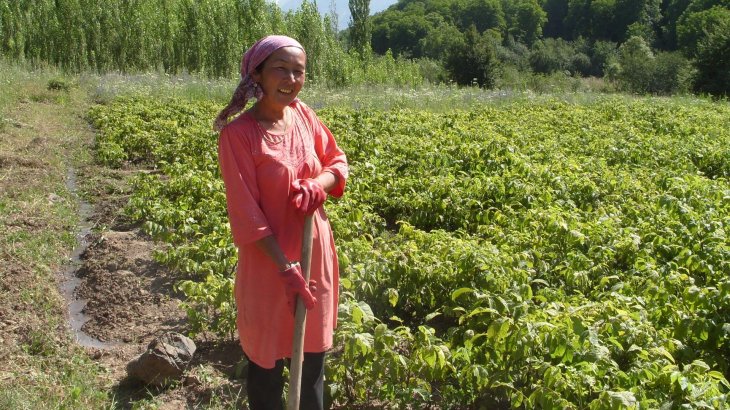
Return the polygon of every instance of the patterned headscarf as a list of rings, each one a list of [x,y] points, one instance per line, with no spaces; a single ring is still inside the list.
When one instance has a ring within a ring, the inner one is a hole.
[[[297,47],[305,51],[301,44],[296,40],[287,36],[279,35],[270,35],[259,40],[244,53],[241,63],[240,74],[241,72],[241,79],[229,103],[219,114],[214,123],[214,129],[219,132],[227,123],[229,117],[239,112],[245,107],[248,100],[254,97],[258,99],[262,98],[262,89],[253,81],[252,74],[272,53],[281,48],[290,46]]]

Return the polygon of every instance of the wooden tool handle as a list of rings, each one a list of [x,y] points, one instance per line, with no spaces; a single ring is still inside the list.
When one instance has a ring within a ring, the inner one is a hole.
[[[287,405],[287,410],[299,410],[302,371],[303,351],[306,315],[306,309],[300,297],[297,297],[294,334],[290,368],[289,392],[288,396]],[[301,257],[300,265],[305,282],[308,286],[310,278],[310,267],[312,247],[312,233],[313,215],[307,215],[304,222]]]

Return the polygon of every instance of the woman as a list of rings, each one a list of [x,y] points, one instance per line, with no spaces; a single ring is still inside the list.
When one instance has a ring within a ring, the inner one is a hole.
[[[215,129],[220,130],[219,161],[226,188],[228,214],[234,241],[240,253],[234,290],[237,307],[237,326],[242,347],[249,360],[247,388],[251,408],[281,408],[283,359],[291,355],[296,297],[301,297],[308,311],[305,328],[304,357],[300,402],[302,408],[323,408],[324,355],[332,344],[332,335],[336,322],[338,298],[338,265],[332,232],[322,205],[328,194],[337,197],[343,194],[348,171],[345,155],[337,146],[333,136],[312,110],[296,98],[305,81],[306,53],[296,40],[285,36],[268,36],[258,41],[244,54],[241,69],[242,79],[231,100],[215,121]],[[299,266],[304,216],[313,214],[313,241],[310,271],[312,282],[307,287]],[[256,104],[228,124],[228,117],[241,111],[250,97],[256,97]]]

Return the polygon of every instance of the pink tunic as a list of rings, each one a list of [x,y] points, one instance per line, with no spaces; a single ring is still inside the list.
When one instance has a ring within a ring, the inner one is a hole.
[[[333,136],[312,110],[301,102],[296,101],[290,105],[294,114],[292,124],[285,135],[277,135],[266,132],[250,114],[244,113],[223,129],[219,139],[219,161],[226,189],[228,214],[234,242],[240,252],[234,291],[237,305],[237,327],[242,347],[248,358],[264,368],[272,368],[278,359],[291,356],[294,318],[287,305],[283,284],[279,279],[277,265],[255,245],[255,241],[272,234],[290,261],[300,261],[304,217],[289,203],[290,185],[294,179],[312,178],[326,171],[337,175],[339,184],[328,194],[337,197],[343,194],[348,168],[345,155],[337,146]],[[331,228],[322,206],[314,213],[312,257],[310,270],[311,278],[317,281],[316,306],[307,313],[304,352],[322,352],[332,347],[332,337],[337,318],[338,298],[338,262]]]

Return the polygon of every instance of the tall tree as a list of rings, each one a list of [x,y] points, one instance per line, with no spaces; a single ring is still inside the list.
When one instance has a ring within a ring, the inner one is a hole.
[[[697,91],[710,93],[716,95],[730,96],[730,20],[726,20],[718,23],[714,30],[710,31],[705,38],[701,40],[698,46],[694,63],[697,70],[697,74],[695,82],[695,87]]]
[[[509,1],[504,1],[503,7],[508,27],[508,33],[516,39],[529,45],[533,44],[536,40],[542,37],[543,27],[547,20],[547,14],[541,7],[536,0],[511,0]]]
[[[426,36],[419,40],[419,48],[421,56],[443,61],[452,47],[457,46],[462,39],[462,35],[458,28],[452,24],[441,20],[440,24],[435,25],[431,28]]]
[[[452,48],[446,62],[446,67],[452,75],[456,82],[461,85],[471,85],[475,83],[481,87],[489,88],[493,87],[495,82],[497,65],[494,47],[487,34],[481,36],[473,24],[464,34],[463,41],[458,45]]]
[[[499,0],[467,0],[461,8],[460,24],[464,33],[472,24],[480,34],[489,29],[496,29],[500,31],[504,30],[506,25],[503,7]]]
[[[666,5],[663,11],[663,29],[662,37],[664,45],[667,49],[673,50],[677,49],[677,36],[676,29],[678,20],[687,8],[691,2],[691,0],[666,0]]]
[[[676,29],[678,46],[686,55],[691,57],[696,54],[699,43],[707,37],[719,27],[727,26],[727,22],[730,21],[730,9],[716,5],[709,9],[695,12],[688,11],[684,13],[678,22]]]
[[[350,46],[363,56],[370,52],[371,48],[371,28],[369,16],[370,16],[370,0],[349,0],[349,6],[351,17],[349,30],[350,36]]]
[[[635,36],[630,38],[619,47],[617,58],[617,62],[609,70],[609,77],[617,81],[620,87],[626,91],[631,91],[641,93],[651,92],[651,88],[655,56],[651,49],[643,37]]]
[[[568,0],[568,9],[565,17],[563,21],[564,25],[564,30],[567,35],[567,39],[571,40],[583,36],[585,36],[584,33],[588,33],[591,27],[591,23],[590,19],[591,15],[590,9],[591,3],[589,0]]]
[[[547,15],[547,20],[543,30],[544,37],[558,37],[567,38],[569,34],[566,31],[564,27],[564,21],[568,13],[568,0],[543,0],[542,7],[545,11]]]
[[[660,32],[659,25],[661,18],[661,0],[616,0],[615,23],[617,28],[622,34],[621,38],[611,39],[615,41],[624,41],[633,36],[639,36],[643,38],[651,45],[656,40],[656,34]]]

